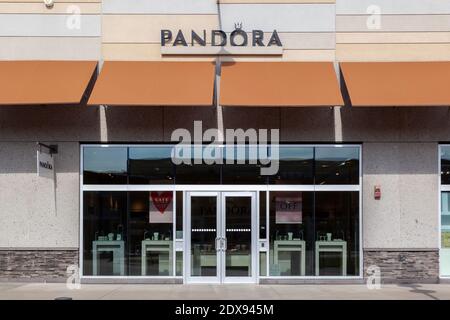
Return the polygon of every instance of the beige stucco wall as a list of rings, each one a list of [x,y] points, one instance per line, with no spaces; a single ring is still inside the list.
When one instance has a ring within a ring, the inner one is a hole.
[[[79,205],[77,200],[79,196],[78,143],[66,142],[58,142],[59,152],[55,160],[55,166],[57,170],[55,183],[49,179],[38,177],[36,171],[36,144],[32,142],[0,142],[0,214],[2,222],[0,228],[0,247],[6,248],[15,247],[71,248],[78,246],[79,218],[78,211]]]
[[[99,140],[98,110],[94,108],[67,107],[61,106],[43,107],[36,106],[32,107],[0,107],[0,218],[2,222],[0,226],[0,248],[26,248],[30,247],[45,248],[69,248],[78,247],[79,215],[79,141],[94,139]],[[36,164],[37,141],[58,144],[59,150],[55,158],[56,178],[54,185],[51,180],[37,177]]]
[[[394,143],[365,143],[363,147],[363,226],[364,248],[410,248],[414,249],[437,248],[439,244],[439,232],[438,197],[439,193],[438,168],[438,143]],[[382,195],[380,200],[374,200],[374,186],[378,184],[381,188]]]

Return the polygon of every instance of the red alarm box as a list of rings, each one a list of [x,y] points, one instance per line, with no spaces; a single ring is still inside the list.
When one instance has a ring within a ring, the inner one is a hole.
[[[374,188],[374,199],[376,200],[380,200],[381,198],[381,186],[377,185]]]

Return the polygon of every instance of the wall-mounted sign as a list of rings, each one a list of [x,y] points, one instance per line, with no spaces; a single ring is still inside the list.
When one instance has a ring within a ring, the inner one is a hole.
[[[54,159],[52,155],[48,153],[43,152],[39,149],[37,152],[37,172],[39,177],[42,177],[52,179],[54,178]]]
[[[183,55],[252,55],[256,54],[273,55],[281,55],[283,46],[276,29],[269,33],[265,33],[261,30],[252,30],[249,32],[242,30],[242,24],[236,24],[235,29],[230,34],[222,30],[200,31],[193,30],[189,33],[184,32],[180,29],[174,31],[166,29],[161,30],[161,54],[166,55],[172,54]]]
[[[150,204],[149,223],[173,223],[173,193],[170,191],[159,192],[152,191],[150,194]]]
[[[300,196],[284,197],[275,197],[276,205],[276,224],[302,224],[302,197],[300,193]]]

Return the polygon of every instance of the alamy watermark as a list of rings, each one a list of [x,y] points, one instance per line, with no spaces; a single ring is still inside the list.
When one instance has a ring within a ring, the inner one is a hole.
[[[67,273],[68,277],[66,280],[66,288],[70,290],[81,289],[79,266],[75,264],[71,265],[69,265],[66,270],[66,275]]]
[[[279,129],[271,129],[226,129],[224,134],[214,127],[203,131],[202,121],[194,121],[194,126],[193,137],[189,130],[183,128],[179,128],[173,131],[171,137],[171,141],[179,143],[172,148],[172,162],[177,165],[188,165],[205,164],[209,165],[220,164],[251,164],[260,165],[260,175],[273,175],[277,173],[279,168]]]
[[[371,5],[367,7],[366,12],[369,16],[366,21],[366,26],[368,30],[377,30],[381,29],[381,7],[377,5]]]
[[[367,274],[368,276],[366,281],[366,285],[369,290],[377,289],[381,289],[381,272],[380,268],[376,265],[370,265],[367,269]]]
[[[66,20],[66,27],[70,30],[80,30],[81,28],[81,8],[77,5],[69,5],[66,10],[66,12],[68,16]]]

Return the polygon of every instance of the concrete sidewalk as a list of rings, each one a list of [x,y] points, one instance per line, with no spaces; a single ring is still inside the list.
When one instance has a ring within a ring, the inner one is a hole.
[[[83,284],[80,290],[68,290],[65,284],[59,283],[0,283],[0,300],[33,299],[54,299],[58,297],[71,297],[75,299],[136,299],[140,300],[145,299],[171,300],[176,299],[193,299],[197,300],[216,299],[236,299],[240,300],[257,299],[350,299],[354,300],[365,299],[437,299],[450,299],[450,284],[387,285],[382,285],[380,290],[370,290],[364,285],[244,285],[240,284],[232,285],[182,285],[130,284]]]

